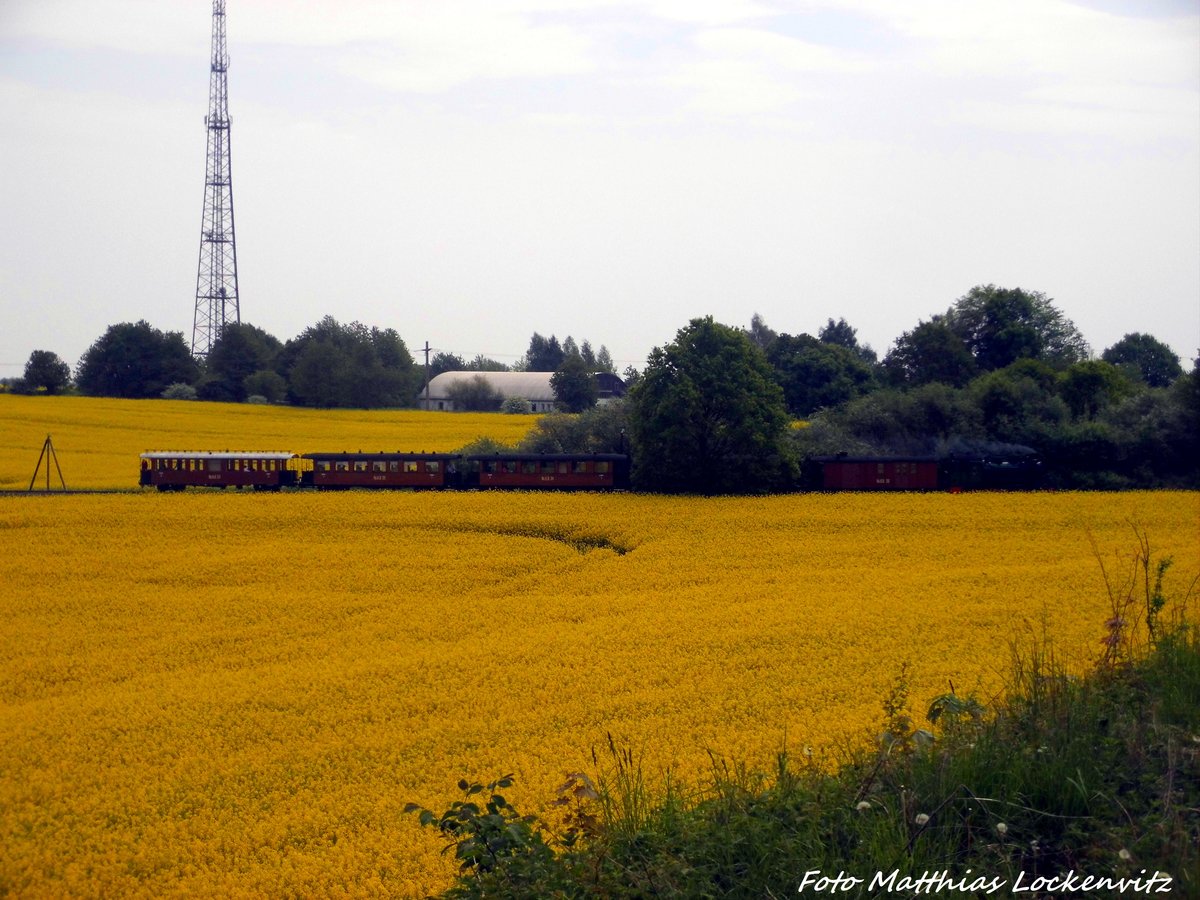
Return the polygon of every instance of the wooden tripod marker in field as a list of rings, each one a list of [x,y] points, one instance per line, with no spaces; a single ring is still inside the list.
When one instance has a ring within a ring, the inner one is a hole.
[[[43,445],[39,459],[31,480],[28,490],[32,491],[44,458],[46,465],[46,492],[51,491],[50,480],[50,464],[52,459],[64,492],[67,490],[56,453],[53,447],[50,434],[48,434]]]

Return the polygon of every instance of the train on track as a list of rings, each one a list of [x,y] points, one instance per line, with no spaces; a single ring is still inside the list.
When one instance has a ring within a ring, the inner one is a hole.
[[[630,456],[616,453],[543,454],[514,452],[478,455],[414,452],[315,452],[309,453],[226,451],[149,451],[141,455],[140,485],[164,491],[179,491],[194,487],[278,490],[283,488],[344,489],[427,489],[450,490],[497,489],[618,491],[630,487]],[[1027,490],[1042,487],[1041,461],[1032,451],[1023,454],[884,457],[839,455],[810,458],[804,465],[794,489],[806,491],[908,491]]]
[[[278,490],[289,486],[322,489],[509,489],[608,490],[629,488],[629,456],[611,453],[565,454],[504,453],[470,456],[447,453],[401,452],[317,452],[300,455],[286,452],[211,451],[151,451],[141,454],[140,485],[164,491],[181,491],[190,487],[239,488]]]

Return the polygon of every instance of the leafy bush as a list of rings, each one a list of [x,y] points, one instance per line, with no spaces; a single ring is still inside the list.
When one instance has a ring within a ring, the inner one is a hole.
[[[161,394],[162,398],[174,400],[196,400],[198,395],[196,388],[189,384],[180,382],[176,382],[167,387]]]
[[[531,414],[533,411],[532,403],[526,399],[518,397],[509,397],[504,400],[500,407],[500,412],[507,414]]]

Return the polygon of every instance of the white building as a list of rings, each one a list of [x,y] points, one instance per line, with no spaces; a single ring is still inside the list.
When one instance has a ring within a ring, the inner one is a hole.
[[[419,407],[426,410],[443,411],[454,411],[455,405],[451,397],[452,386],[482,377],[503,399],[516,398],[528,400],[534,413],[553,412],[556,408],[556,397],[550,382],[554,372],[504,372],[452,371],[441,373],[429,381],[428,394],[423,390],[419,397]],[[603,403],[613,398],[623,396],[625,392],[624,382],[617,376],[609,373],[597,373],[595,377],[599,391],[599,402]]]
[[[450,396],[450,389],[453,385],[469,382],[473,379],[481,377],[505,399],[516,398],[528,400],[532,406],[532,411],[538,413],[554,411],[555,407],[555,395],[550,383],[553,372],[504,372],[450,371],[438,375],[429,381],[428,395],[423,391],[420,396],[420,408],[438,411],[454,411],[455,405]]]

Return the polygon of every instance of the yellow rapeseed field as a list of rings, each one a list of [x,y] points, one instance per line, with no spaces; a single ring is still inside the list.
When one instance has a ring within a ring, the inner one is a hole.
[[[639,754],[649,772],[671,770],[693,784],[704,777],[710,751],[764,767],[785,741],[795,756],[810,746],[818,758],[870,738],[882,722],[881,702],[905,661],[911,664],[915,711],[949,686],[990,697],[1003,682],[1011,644],[1044,635],[1081,668],[1098,655],[1109,605],[1093,546],[1114,575],[1124,575],[1135,542],[1130,522],[1146,530],[1156,552],[1175,556],[1169,591],[1200,570],[1200,497],[1195,493],[826,495],[715,499],[521,493],[191,493],[0,498],[0,895],[89,897],[252,896],[409,896],[443,887],[451,874],[437,838],[400,812],[407,800],[442,809],[459,778],[517,774],[514,803],[543,810],[567,770],[595,771],[590,752],[608,736]]]
[[[0,490],[28,489],[45,437],[51,435],[67,488],[132,488],[138,484],[138,454],[147,450],[236,450],[305,452],[352,450],[452,451],[485,434],[504,443],[519,442],[536,420],[536,416],[477,413],[444,413],[407,410],[319,410],[259,405],[73,397],[17,396],[0,393]],[[51,469],[51,487],[59,488],[58,473]],[[38,486],[46,487],[42,468]]]

